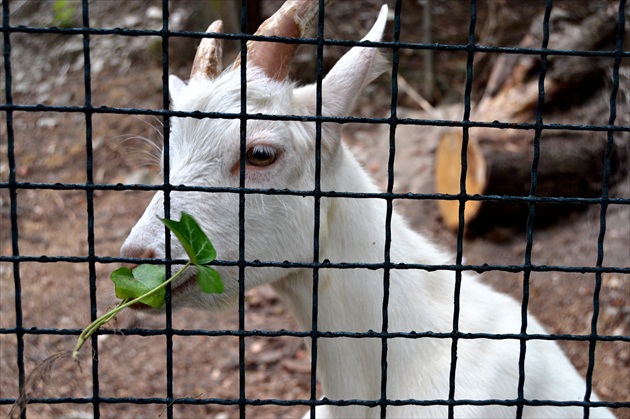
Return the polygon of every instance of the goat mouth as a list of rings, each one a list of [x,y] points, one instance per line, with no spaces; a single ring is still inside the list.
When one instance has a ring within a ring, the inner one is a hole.
[[[170,293],[171,297],[171,302],[173,303],[178,300],[184,295],[192,291],[196,283],[196,272],[189,271],[182,273],[182,277],[178,280],[172,283],[171,284],[171,289]],[[153,312],[155,313],[165,311],[165,303],[159,310],[139,302],[128,307],[134,310],[148,312]]]

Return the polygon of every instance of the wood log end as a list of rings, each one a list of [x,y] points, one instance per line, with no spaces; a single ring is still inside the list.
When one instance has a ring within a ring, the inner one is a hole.
[[[461,130],[453,130],[445,133],[440,140],[436,152],[435,175],[435,189],[437,193],[450,194],[456,195],[461,193],[460,183],[462,166],[461,160],[463,139]],[[466,194],[481,194],[485,191],[487,182],[487,168],[483,157],[474,139],[470,138],[467,149]],[[444,223],[448,228],[456,230],[459,225],[460,200],[438,200],[438,209]],[[481,201],[466,201],[464,213],[465,225],[475,218],[481,206]]]

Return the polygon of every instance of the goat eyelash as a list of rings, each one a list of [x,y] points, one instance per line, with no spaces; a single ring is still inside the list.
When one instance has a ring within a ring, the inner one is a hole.
[[[247,163],[253,166],[260,167],[264,167],[269,166],[277,161],[279,154],[278,150],[270,146],[266,145],[255,145],[247,150],[246,155]]]

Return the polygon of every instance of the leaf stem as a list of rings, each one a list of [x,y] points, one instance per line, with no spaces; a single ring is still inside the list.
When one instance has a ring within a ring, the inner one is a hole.
[[[113,319],[122,310],[129,307],[138,302],[142,299],[153,294],[159,290],[164,288],[182,274],[193,262],[189,261],[180,270],[163,283],[144,294],[133,299],[126,299],[121,301],[119,305],[98,318],[84,329],[78,338],[74,349],[72,353],[72,357],[76,362],[80,350],[86,341],[101,327]]]

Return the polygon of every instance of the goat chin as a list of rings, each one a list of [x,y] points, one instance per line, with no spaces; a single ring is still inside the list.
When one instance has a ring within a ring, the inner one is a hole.
[[[341,124],[324,121],[318,130],[314,121],[303,120],[266,120],[255,115],[317,115],[337,117],[348,116],[361,89],[382,73],[384,61],[375,47],[355,46],[338,61],[321,83],[322,103],[318,111],[316,85],[297,87],[285,77],[286,69],[278,69],[278,62],[288,62],[293,52],[254,43],[247,67],[246,112],[253,117],[245,122],[231,118],[173,118],[169,146],[171,184],[192,186],[261,188],[265,194],[214,193],[170,191],[171,217],[185,211],[194,216],[215,245],[220,259],[233,260],[245,260],[311,262],[315,258],[321,261],[374,264],[383,264],[386,245],[390,246],[388,263],[444,265],[450,258],[410,227],[394,211],[390,221],[390,239],[385,234],[388,217],[387,203],[383,198],[318,196],[313,193],[318,172],[320,190],[368,194],[378,192],[372,181],[341,141]],[[386,368],[382,368],[383,340],[378,338],[326,337],[305,340],[309,348],[317,344],[317,376],[328,400],[365,400],[378,404],[373,408],[358,404],[346,406],[322,405],[316,408],[318,418],[380,417],[379,399],[401,401],[386,407],[387,417],[447,417],[452,365],[455,282],[455,271],[390,268],[364,268],[346,269],[322,267],[318,269],[317,327],[319,331],[342,332],[388,331],[444,334],[386,339]],[[462,336],[456,341],[455,400],[496,401],[473,405],[455,404],[455,417],[514,417],[518,400],[524,401],[523,417],[576,417],[584,414],[581,406],[529,406],[530,400],[585,401],[586,384],[554,341],[539,339],[525,340],[524,380],[519,397],[521,341],[513,338],[474,339]],[[244,273],[234,266],[217,266],[226,286],[223,295],[212,295],[191,291],[173,293],[173,306],[187,305],[215,311],[236,302],[241,278],[247,289],[270,282],[290,307],[302,330],[313,328],[313,270],[308,268],[246,267]],[[200,46],[189,84],[172,75],[169,85],[175,111],[222,112],[233,115],[242,112],[240,61],[224,72],[220,68],[220,39],[208,37]],[[460,333],[521,334],[522,321],[521,304],[481,283],[476,277],[464,273],[461,279],[459,327]],[[158,191],[120,250],[123,257],[164,257],[164,228],[156,217],[164,214],[164,194]],[[289,13],[288,24],[303,16],[317,9],[310,1],[291,0],[272,19],[284,19]],[[388,11],[384,5],[374,26],[363,40],[380,42]],[[527,334],[546,334],[544,328],[532,317],[527,315]],[[383,323],[384,278],[388,278],[387,325]],[[175,258],[186,257],[181,245],[173,237],[171,254]],[[285,35],[271,31],[287,25],[267,24],[260,27],[263,35]],[[590,417],[614,417],[607,409],[590,409]],[[270,189],[306,191],[302,195],[268,193]],[[316,168],[315,154],[319,146],[321,158]],[[243,132],[246,155],[241,155]],[[245,159],[245,172],[241,172],[241,158]]]

